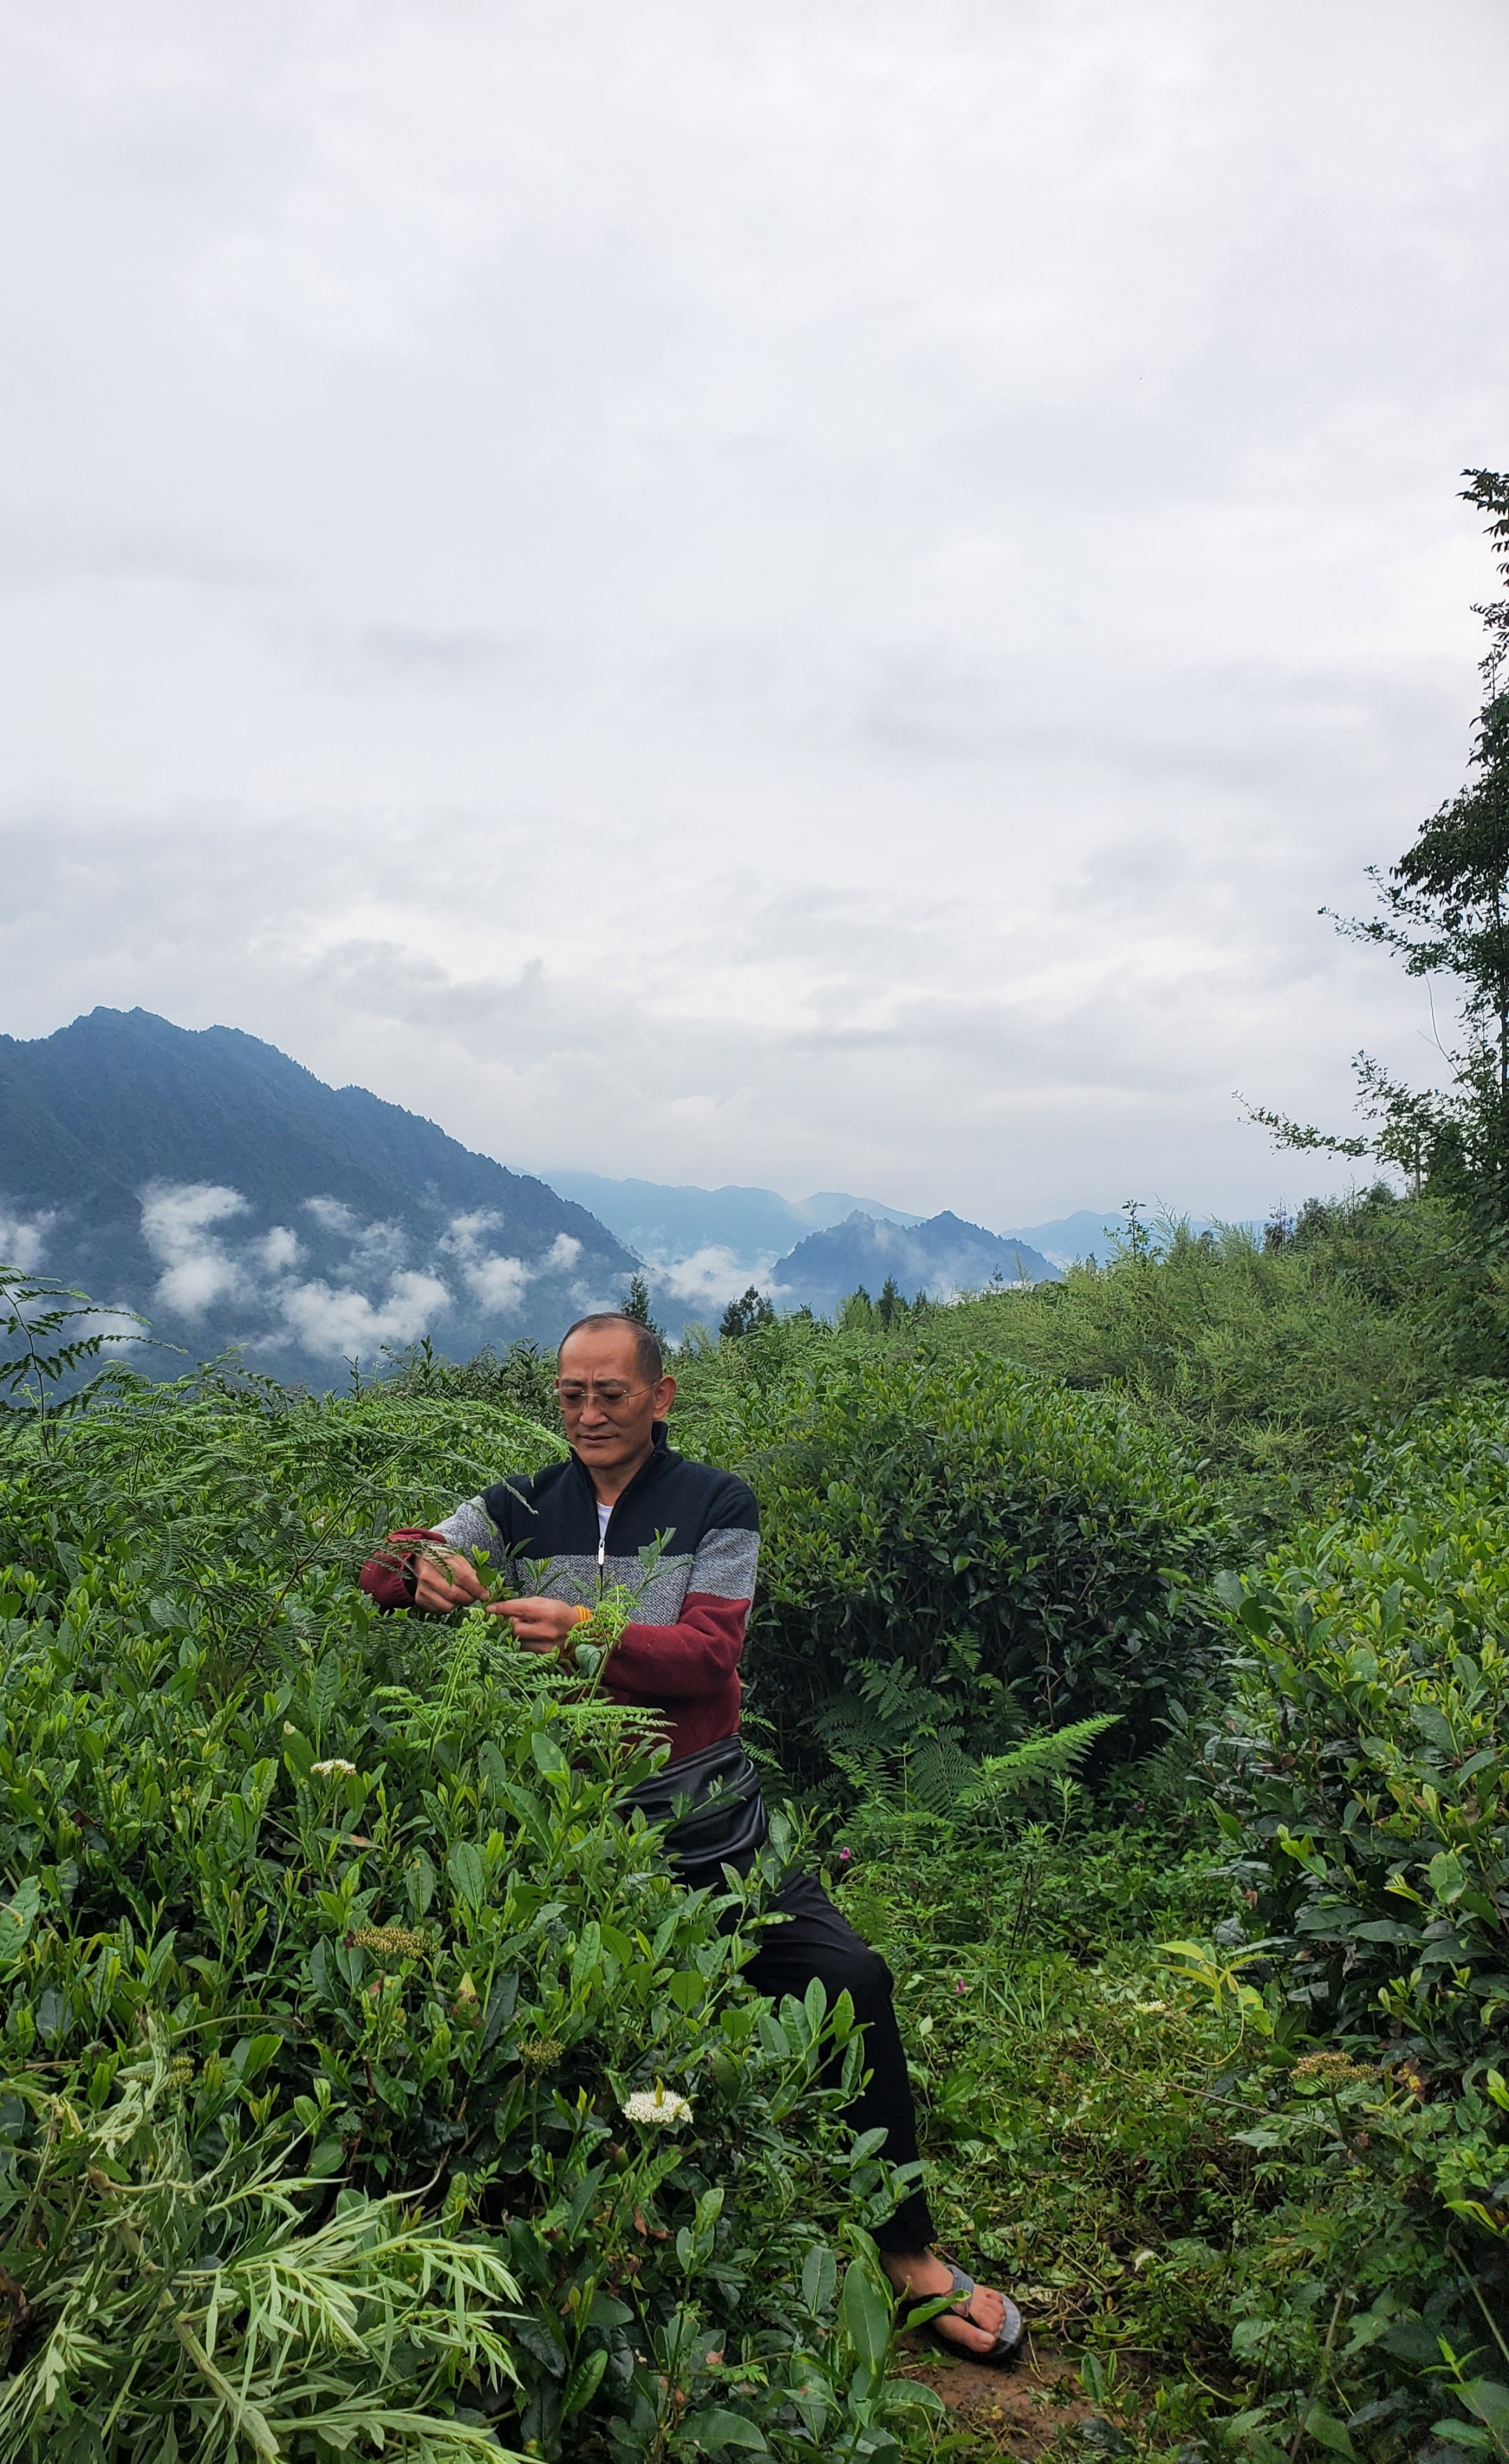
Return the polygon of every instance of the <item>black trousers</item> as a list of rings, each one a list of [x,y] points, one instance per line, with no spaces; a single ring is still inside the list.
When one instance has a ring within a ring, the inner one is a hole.
[[[846,1989],[859,2020],[864,2024],[864,2062],[871,2077],[846,2117],[857,2133],[879,2126],[887,2133],[883,2153],[895,2165],[915,2160],[918,2153],[914,2107],[905,2056],[893,2006],[891,1974],[886,1962],[851,1926],[815,1878],[805,1874],[788,1878],[770,1904],[787,1921],[763,1932],[761,1947],[744,1972],[758,1992],[777,1999],[789,1993],[800,1998],[814,1976],[822,1981],[830,2007]],[[931,2244],[935,2230],[925,2194],[916,2188],[902,2202],[891,2220],[875,2230],[875,2240],[883,2251],[917,2251]]]

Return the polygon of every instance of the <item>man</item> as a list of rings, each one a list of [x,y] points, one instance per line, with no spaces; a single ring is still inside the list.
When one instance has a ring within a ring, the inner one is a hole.
[[[657,1818],[689,1799],[667,1848],[688,1884],[719,1880],[724,1861],[747,1871],[766,1833],[756,1775],[738,1744],[740,1658],[758,1555],[758,1508],[751,1489],[733,1475],[685,1461],[667,1444],[667,1417],[675,1391],[652,1331],[623,1315],[601,1313],[573,1325],[559,1347],[557,1389],[571,1456],[525,1481],[499,1484],[460,1507],[432,1532],[400,1530],[362,1571],[362,1587],[381,1604],[448,1613],[484,1597],[470,1556],[416,1550],[422,1540],[486,1553],[499,1569],[519,1559],[550,1561],[547,1592],[492,1605],[527,1650],[560,1652],[607,1583],[643,1583],[639,1550],[662,1538],[666,1549],[608,1661],[602,1687],[613,1700],[664,1711],[671,1758],[652,1791],[637,1793]],[[778,1997],[820,1977],[831,2004],[846,1989],[863,2022],[869,2082],[849,2114],[856,2131],[884,2126],[892,2162],[917,2156],[912,2099],[885,1961],[855,1933],[813,1876],[788,1878],[772,1903],[787,1921],[770,1928],[745,1972],[757,1991]],[[1009,2360],[1021,2339],[1021,2321],[1014,2306],[932,2254],[933,2226],[924,2194],[913,2190],[876,2237],[892,2286],[921,2301],[953,2293],[958,2304],[936,2321],[941,2340],[976,2360]]]

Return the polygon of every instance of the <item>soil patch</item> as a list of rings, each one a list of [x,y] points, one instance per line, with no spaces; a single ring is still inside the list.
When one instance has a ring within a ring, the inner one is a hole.
[[[1083,2389],[1075,2354],[1035,2339],[1029,2326],[1020,2361],[1007,2370],[943,2353],[925,2332],[901,2340],[902,2373],[935,2389],[953,2417],[953,2427],[967,2431],[977,2440],[982,2455],[1011,2456],[1032,2464],[1051,2443],[1095,2415],[1095,2407]]]

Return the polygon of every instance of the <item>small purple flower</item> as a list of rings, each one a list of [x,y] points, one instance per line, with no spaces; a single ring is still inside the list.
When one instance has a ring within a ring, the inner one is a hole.
[[[846,1861],[850,1859],[852,1851],[847,1847],[842,1847],[839,1851],[840,1861]]]
[[[955,1980],[954,1990],[956,1993],[962,1993],[967,1991],[964,1979],[960,1978]]]

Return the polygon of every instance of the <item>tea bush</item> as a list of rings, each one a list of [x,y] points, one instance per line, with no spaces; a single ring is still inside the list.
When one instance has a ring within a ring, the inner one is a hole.
[[[1194,1234],[1186,1223],[1137,1224],[1109,1264],[1074,1265],[1063,1282],[980,1298],[936,1314],[927,1329],[928,1340],[948,1356],[982,1351],[1061,1377],[1073,1387],[1115,1390],[1201,1463],[1228,1505],[1264,1535],[1320,1506],[1354,1432],[1439,1393],[1452,1382],[1454,1337],[1438,1292],[1453,1229],[1437,1208],[1398,1204],[1384,1191],[1331,1208],[1306,1208],[1297,1224],[1275,1223],[1268,1242],[1236,1225]]]
[[[1159,1740],[1171,1704],[1200,1688],[1212,1632],[1201,1585],[1227,1536],[1194,1473],[1116,1397],[1071,1394],[1056,1381],[988,1358],[941,1362],[899,1346],[814,1341],[775,1328],[735,1347],[747,1363],[734,1416],[693,1387],[696,1439],[740,1460],[760,1497],[764,1532],[760,1591],[746,1658],[754,1705],[772,1725],[788,1769],[812,1768],[812,1716],[826,1700],[877,1665],[920,1682],[945,1715],[953,1710],[977,1749],[1099,1713],[1117,1715],[1116,1750],[1130,1754]]]
[[[591,1698],[591,1629],[573,1675],[507,1648],[488,1621],[378,1617],[351,1581],[373,1529],[424,1514],[558,1442],[504,1412],[373,1395],[321,1403],[228,1384],[163,1395],[130,1383],[65,1424],[12,1433],[0,1493],[0,1859],[10,1889],[1,1916],[0,2281],[11,2373],[0,2381],[0,2453],[62,2464],[160,2455],[497,2453],[496,2436],[541,2455],[900,2455],[929,2399],[886,2378],[891,2310],[863,2232],[886,2186],[872,2145],[848,2144],[823,2066],[860,2060],[846,2003],[767,2009],[739,1986],[754,1915],[679,1888],[623,1792],[649,1769],[628,1716]]]
[[[1509,1746],[1503,1727],[1509,1689],[1509,1406],[1488,1394],[1362,1445],[1343,1511],[1305,1528],[1230,1591],[1237,1644],[1235,1708],[1212,1749],[1225,1801],[1223,1819],[1258,1892],[1254,1924],[1286,1961],[1289,2001],[1312,2031],[1386,2037],[1392,2068],[1433,2085],[1431,2132],[1442,2183],[1502,2200],[1509,2191],[1497,2074],[1509,2009]]]

